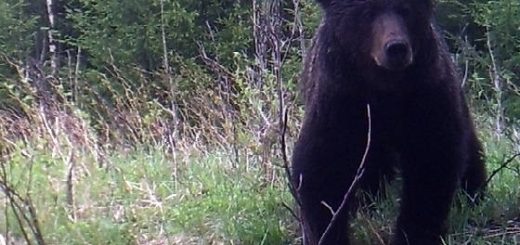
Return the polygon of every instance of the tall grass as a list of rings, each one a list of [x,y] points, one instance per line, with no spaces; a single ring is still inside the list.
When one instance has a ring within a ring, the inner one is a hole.
[[[140,148],[124,152],[114,152],[106,155],[107,167],[101,168],[96,165],[92,155],[86,152],[79,154],[74,160],[79,165],[74,173],[73,190],[74,202],[70,206],[68,202],[67,184],[68,166],[48,152],[25,146],[14,151],[6,165],[7,178],[3,180],[20,195],[31,202],[37,213],[37,218],[46,243],[51,244],[201,244],[237,243],[242,244],[285,244],[294,239],[295,224],[289,210],[283,207],[292,203],[290,195],[284,189],[284,180],[280,170],[276,170],[278,177],[268,180],[259,164],[234,166],[232,156],[221,152],[196,152],[192,154],[179,154],[179,165],[174,167],[171,157],[160,150]],[[21,239],[23,230],[29,231],[28,225],[20,226],[7,202],[2,202],[2,212],[0,216],[0,230],[11,239]]]
[[[167,94],[178,92],[166,91],[166,98],[175,98],[175,106],[170,106],[160,99],[149,98],[139,88],[146,85],[148,77],[140,76],[131,81],[121,75],[110,78],[123,83],[103,81],[109,77],[98,73],[78,77],[84,85],[94,76],[101,80],[101,88],[78,87],[79,92],[75,100],[63,100],[68,97],[59,86],[52,88],[52,97],[41,97],[39,88],[31,89],[30,85],[19,87],[8,87],[0,92],[13,101],[10,108],[0,108],[0,139],[1,165],[0,184],[4,193],[0,217],[0,238],[17,243],[62,244],[286,244],[296,240],[296,224],[288,208],[292,206],[292,200],[285,188],[285,178],[277,147],[279,132],[277,95],[273,78],[267,80],[262,89],[247,86],[248,82],[238,83],[240,94],[200,87],[199,91],[186,94]],[[293,136],[299,120],[299,110],[292,110],[289,134]],[[30,80],[23,72],[16,78],[22,85]],[[233,74],[238,79],[249,79],[242,69]],[[206,79],[198,73],[185,76]],[[99,98],[98,91],[104,91],[104,95]],[[102,99],[111,99],[110,104]],[[21,94],[30,99],[23,100]]]

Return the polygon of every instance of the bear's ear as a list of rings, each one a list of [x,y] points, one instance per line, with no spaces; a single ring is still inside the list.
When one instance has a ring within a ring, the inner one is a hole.
[[[333,0],[316,0],[321,6],[321,7],[325,9],[326,8],[328,7]]]

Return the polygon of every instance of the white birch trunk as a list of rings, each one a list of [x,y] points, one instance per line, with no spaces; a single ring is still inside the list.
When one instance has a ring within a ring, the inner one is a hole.
[[[50,26],[48,32],[47,30],[48,38],[48,48],[50,56],[51,67],[52,75],[56,75],[58,67],[58,62],[56,52],[57,52],[57,48],[55,40],[53,36],[53,32],[55,27],[55,17],[53,9],[53,4],[54,6],[53,0],[46,0],[46,3],[48,18]]]

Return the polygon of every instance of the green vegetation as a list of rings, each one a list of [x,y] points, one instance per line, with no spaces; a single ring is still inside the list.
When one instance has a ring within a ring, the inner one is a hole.
[[[175,154],[175,158],[160,148],[138,147],[132,149],[118,150],[104,156],[102,165],[90,151],[77,152],[74,158],[68,158],[75,150],[65,146],[56,152],[70,152],[61,157],[48,150],[46,142],[33,142],[26,145],[19,145],[11,152],[9,161],[4,163],[2,183],[6,183],[23,198],[32,202],[45,242],[49,244],[291,244],[298,244],[298,224],[287,207],[293,207],[293,201],[286,187],[285,177],[280,167],[266,168],[259,157],[242,155],[237,166],[232,155],[224,151],[208,151],[194,148]],[[459,195],[452,212],[447,244],[517,244],[519,237],[518,222],[520,199],[518,169],[510,168],[501,171],[492,179],[486,199],[480,205],[470,208],[463,194]],[[397,209],[397,186],[392,184],[387,199],[375,200],[375,204],[363,208],[353,224],[355,240],[360,244],[381,244],[388,239]],[[14,240],[20,240],[34,223],[22,222],[24,226],[20,227],[12,210],[27,212],[27,208],[13,209],[3,201],[0,217],[0,231]],[[492,170],[499,168],[510,149],[502,144],[487,146],[488,168]],[[75,167],[71,181],[67,179],[72,163]],[[497,142],[489,137],[486,142]],[[16,202],[23,207],[24,202]],[[69,185],[73,191],[68,193]]]
[[[291,202],[291,196],[283,189],[283,178],[278,177],[269,182],[263,172],[256,166],[234,168],[228,155],[221,153],[206,154],[199,156],[181,155],[176,167],[172,160],[161,151],[153,150],[132,150],[126,154],[118,153],[106,157],[106,167],[100,169],[87,152],[72,160],[78,165],[71,182],[66,182],[67,166],[47,152],[25,146],[23,150],[12,153],[12,158],[7,166],[5,180],[25,198],[30,199],[37,213],[39,223],[46,242],[52,244],[174,244],[233,242],[247,244],[285,244],[294,238],[294,221],[282,204]],[[22,237],[22,232],[11,209],[4,206],[0,226],[4,235],[7,224],[12,238]],[[66,190],[70,183],[75,191],[69,194]],[[73,205],[68,205],[67,198],[74,197]]]
[[[320,18],[320,12],[312,0],[277,1],[199,0],[152,1],[84,0],[0,0],[0,238],[18,244],[299,244],[299,229],[297,220],[290,211],[296,207],[286,185],[280,138],[284,123],[281,117],[287,111],[287,152],[289,156],[300,125],[303,109],[299,102],[297,80],[302,58]],[[446,244],[520,244],[520,163],[517,156],[520,150],[520,2],[516,0],[442,0],[438,7],[438,18],[463,77],[463,83],[485,146],[489,172],[494,173],[485,201],[471,208],[461,193],[453,209]],[[362,209],[353,225],[355,240],[360,244],[383,244],[387,242],[396,214],[398,185],[389,189],[389,197]]]

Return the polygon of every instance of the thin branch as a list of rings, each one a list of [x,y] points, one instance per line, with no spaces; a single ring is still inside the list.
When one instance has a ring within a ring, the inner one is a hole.
[[[496,169],[490,174],[486,181],[484,185],[484,187],[487,187],[490,182],[494,176],[504,169],[512,162],[518,157],[520,156],[520,153],[517,153],[515,154],[506,160]]]
[[[75,167],[74,152],[70,150],[69,156],[67,160],[68,169],[66,177],[66,197],[67,203],[70,209],[70,213],[72,221],[76,221],[76,214],[74,204],[74,173]]]
[[[502,83],[500,75],[500,69],[498,64],[497,59],[493,50],[493,46],[492,42],[491,31],[489,27],[487,27],[486,34],[486,43],[490,57],[491,63],[490,78],[492,79],[493,87],[495,91],[496,107],[495,130],[495,134],[499,139],[503,130],[503,105],[502,100],[503,98]]]
[[[28,227],[34,237],[36,244],[40,245],[44,245],[47,243],[44,240],[38,218],[31,199],[30,196],[31,191],[28,189],[26,194],[25,198],[20,195],[16,190],[11,187],[9,181],[6,166],[7,163],[4,161],[0,161],[0,188],[7,198],[6,199],[18,223],[20,229],[25,240],[27,244],[32,244],[31,240],[27,231],[25,227]],[[32,178],[32,163],[29,170],[29,174]],[[32,185],[33,184],[29,183],[28,188]]]
[[[285,61],[289,54],[289,50],[292,45],[291,44],[295,39],[296,33],[298,30],[299,39],[303,38],[302,34],[303,32],[302,27],[303,25],[301,21],[300,11],[300,0],[294,0],[292,1],[294,6],[293,13],[294,16],[291,30],[291,34],[289,38],[284,42],[287,43],[286,48],[284,51],[284,55],[281,62],[285,62]],[[303,52],[305,52],[305,49],[302,49]]]
[[[282,48],[280,44],[281,43],[279,33],[280,26],[276,24],[280,17],[279,14],[280,8],[279,3],[271,3],[269,9],[272,19],[268,23],[269,36],[268,40],[272,48],[273,73],[274,73],[277,86],[277,93],[279,106],[278,109],[279,122],[281,135],[280,136],[281,154],[283,163],[283,167],[288,178],[288,187],[299,206],[301,203],[295,187],[293,183],[293,180],[289,165],[289,161],[287,155],[287,149],[285,136],[287,131],[288,114],[289,110],[285,107],[283,83],[281,69],[283,64],[282,59]]]
[[[289,109],[285,109],[284,116],[281,120],[282,127],[281,134],[280,142],[281,146],[281,152],[283,163],[283,168],[289,181],[288,180],[288,185],[290,192],[296,201],[299,206],[301,206],[301,201],[298,194],[297,193],[297,189],[294,185],[291,171],[290,170],[289,161],[287,155],[286,139],[285,137],[287,129],[288,113]]]
[[[24,213],[23,209],[17,201],[17,200],[24,200],[19,194],[15,192],[8,186],[7,173],[4,162],[0,163],[2,174],[2,178],[0,181],[0,187],[3,191],[7,197],[7,201],[16,219],[22,234],[27,244],[31,245],[28,233],[24,227],[24,220],[28,222],[30,221]],[[8,216],[5,217],[8,219]]]
[[[368,123],[367,138],[367,142],[363,156],[354,179],[348,189],[343,198],[342,202],[338,208],[333,214],[333,216],[325,231],[319,240],[318,245],[323,244],[325,239],[332,229],[340,215],[339,215],[343,210],[347,203],[350,196],[351,196],[354,189],[362,177],[364,173],[365,168],[364,167],[368,153],[370,148],[371,138],[371,132],[372,128],[371,115],[370,104],[367,104],[367,119]]]
[[[209,69],[220,76],[221,77],[225,79],[230,79],[228,80],[234,81],[235,79],[235,75],[230,70],[219,63],[215,60],[209,57],[206,52],[204,47],[201,43],[197,43],[197,44],[199,48],[199,56],[207,67]]]
[[[335,213],[335,212],[332,206],[331,206],[327,203],[324,201],[319,202],[324,206],[330,211],[331,215],[334,215]]]
[[[469,59],[467,56],[467,52],[469,52],[465,50],[467,50],[469,45],[469,41],[467,40],[467,36],[466,36],[463,43],[463,48],[464,52],[462,56],[463,56],[464,62],[465,63],[464,68],[464,72],[461,84],[462,89],[466,84],[468,79],[469,71]]]
[[[301,222],[301,221],[299,217],[294,210],[290,207],[284,202],[282,202],[282,206],[288,210],[294,218],[300,222]]]
[[[72,90],[73,96],[73,101],[76,102],[78,98],[77,99],[78,93],[79,85],[78,83],[80,70],[81,58],[81,51],[82,51],[80,46],[77,47],[76,62],[74,71],[74,75],[73,92]]]

